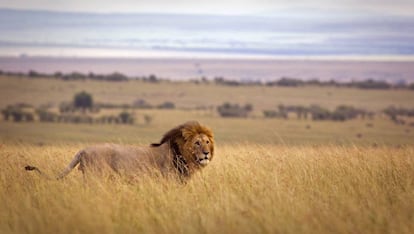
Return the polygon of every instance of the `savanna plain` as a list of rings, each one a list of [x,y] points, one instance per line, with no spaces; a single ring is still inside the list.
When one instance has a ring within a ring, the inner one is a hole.
[[[414,120],[406,119],[404,124],[393,122],[380,111],[391,105],[414,109],[414,91],[395,89],[385,90],[364,90],[355,88],[308,86],[298,87],[226,86],[213,83],[160,81],[156,83],[134,80],[122,82],[87,81],[67,81],[43,78],[35,79],[0,76],[0,108],[17,103],[24,103],[37,107],[42,105],[57,109],[61,102],[70,101],[77,92],[84,91],[92,94],[94,101],[119,105],[143,99],[154,105],[169,101],[175,104],[175,109],[130,109],[136,120],[133,124],[59,123],[0,121],[0,157],[2,161],[0,172],[0,233],[397,233],[414,233],[414,128],[410,124]],[[105,142],[121,144],[147,145],[158,141],[165,131],[188,120],[196,120],[210,127],[215,132],[216,146],[215,157],[209,165],[185,184],[155,175],[144,175],[139,181],[133,182],[121,177],[103,178],[90,177],[86,183],[76,169],[63,180],[47,180],[23,169],[28,164],[36,165],[48,174],[55,175],[64,168],[78,150],[89,145]],[[292,117],[287,119],[265,118],[261,111],[275,108],[279,105],[320,105],[331,110],[339,105],[350,105],[376,113],[373,118],[358,118],[346,121],[316,121]],[[251,105],[253,109],[247,118],[222,118],[215,108],[225,102]],[[102,109],[101,112],[110,113],[114,109]]]

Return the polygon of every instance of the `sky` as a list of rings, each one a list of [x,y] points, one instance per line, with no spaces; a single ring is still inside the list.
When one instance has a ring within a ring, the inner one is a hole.
[[[80,12],[119,13],[129,12],[127,13],[142,12],[165,13],[218,14],[255,14],[253,15],[262,14],[277,14],[286,9],[296,8],[299,9],[314,9],[353,12],[366,12],[374,14],[405,16],[414,16],[414,0],[312,0],[207,0],[203,1],[189,0],[107,0],[0,0],[0,8],[25,9]]]
[[[202,1],[194,0],[0,0],[0,55],[89,56],[130,56],[147,55],[155,52],[162,55],[179,53],[192,55],[233,56],[305,56],[374,57],[388,58],[393,57],[414,59],[414,0],[206,0]],[[23,10],[43,10],[41,11],[16,11],[12,9]]]

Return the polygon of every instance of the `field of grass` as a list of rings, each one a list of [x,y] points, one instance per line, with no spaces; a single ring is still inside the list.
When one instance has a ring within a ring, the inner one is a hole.
[[[152,83],[135,80],[127,82],[81,81],[67,81],[47,79],[36,79],[9,77],[0,77],[0,108],[20,102],[31,104],[37,106],[44,104],[53,104],[57,106],[64,101],[71,101],[77,92],[84,91],[91,93],[96,102],[119,104],[131,104],[138,99],[143,99],[155,105],[168,101],[174,102],[178,108],[195,108],[200,106],[207,107],[220,105],[225,102],[229,102],[242,104],[251,103],[256,111],[260,112],[264,109],[275,109],[279,104],[290,105],[307,105],[317,104],[323,107],[332,109],[339,105],[350,105],[372,111],[379,111],[391,105],[409,108],[414,108],[414,92],[409,90],[366,90],[351,88],[344,88],[309,86],[297,88],[293,87],[272,87],[254,86],[232,87],[213,84],[197,84],[186,82],[170,82]]]
[[[255,144],[230,144],[219,147],[214,161],[185,185],[164,179],[145,176],[138,183],[130,184],[120,178],[108,180],[91,178],[86,187],[79,172],[75,171],[62,181],[50,181],[21,169],[28,162],[40,166],[46,173],[56,173],[64,167],[81,145],[34,146],[22,143],[13,145],[1,145],[3,165],[0,175],[0,233],[397,233],[411,233],[414,229],[414,147],[300,146],[282,146]]]
[[[358,119],[344,122],[318,121],[290,119],[290,120],[254,118],[241,119],[229,118],[222,118],[215,116],[209,111],[158,110],[141,110],[136,113],[138,122],[133,125],[72,124],[60,123],[17,123],[0,121],[0,143],[27,143],[44,145],[81,143],[90,144],[104,142],[111,142],[127,144],[142,144],[147,145],[159,140],[167,130],[188,120],[197,120],[209,126],[214,130],[218,144],[241,143],[248,143],[286,145],[319,145],[324,144],[347,145],[390,145],[395,146],[414,145],[414,128],[406,125],[397,125],[384,117],[378,117],[372,120],[364,120]],[[143,114],[153,116],[153,123],[148,125],[139,119]]]
[[[134,110],[138,121],[133,125],[69,124],[57,123],[19,123],[0,121],[0,158],[4,162],[0,172],[0,233],[397,233],[414,233],[414,127],[406,125],[397,125],[379,114],[373,119],[359,119],[343,122],[300,120],[265,119],[257,115],[247,119],[219,118],[214,109],[200,110],[184,110],[201,106],[215,106],[227,101],[253,104],[256,113],[268,108],[276,108],[277,104],[304,105],[317,104],[331,109],[343,103],[377,112],[390,105],[413,108],[414,92],[405,90],[366,90],[326,87],[283,88],[279,87],[232,87],[165,82],[154,84],[137,81],[118,83],[91,81],[64,81],[41,79],[35,80],[0,77],[0,108],[20,101],[37,106],[49,103],[56,105],[63,101],[70,101],[75,93],[82,90],[92,93],[96,101],[119,104],[141,99],[157,104],[172,100],[179,109],[173,110]],[[217,143],[215,159],[202,172],[197,174],[185,185],[167,179],[145,175],[139,182],[131,183],[123,178],[89,178],[88,183],[84,183],[81,173],[75,170],[62,181],[45,180],[35,173],[23,171],[23,167],[28,164],[36,165],[52,176],[64,168],[78,150],[88,145],[103,142],[143,145],[158,141],[164,132],[188,120],[197,120],[213,129]],[[144,124],[143,115],[153,116],[151,124]]]

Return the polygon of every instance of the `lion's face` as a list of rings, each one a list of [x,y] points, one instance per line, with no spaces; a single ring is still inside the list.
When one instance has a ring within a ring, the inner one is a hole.
[[[207,165],[211,160],[213,156],[213,148],[212,141],[209,137],[204,134],[199,134],[193,138],[191,142],[192,144],[192,151],[194,156],[195,162],[203,166]]]
[[[214,144],[213,139],[206,135],[207,134],[200,133],[202,134],[197,134],[192,136],[189,140],[188,138],[186,144],[185,142],[185,147],[190,154],[188,155],[187,156],[186,160],[187,160],[201,166],[206,166],[212,160],[214,153]]]

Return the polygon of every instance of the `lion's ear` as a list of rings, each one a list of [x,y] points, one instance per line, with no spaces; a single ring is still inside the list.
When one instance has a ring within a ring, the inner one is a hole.
[[[194,129],[188,128],[182,128],[181,130],[181,134],[186,141],[196,134],[197,133],[192,130]]]

